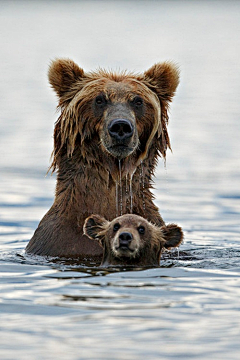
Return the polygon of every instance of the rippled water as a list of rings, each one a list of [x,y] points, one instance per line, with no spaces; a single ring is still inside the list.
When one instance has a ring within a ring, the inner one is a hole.
[[[77,359],[240,359],[240,265],[240,164],[239,119],[240,63],[240,3],[232,1],[195,2],[183,1],[108,1],[29,2],[0,1],[1,72],[0,95],[0,170],[0,358],[4,360]],[[167,155],[167,168],[160,160],[156,178],[156,202],[166,222],[176,222],[184,228],[185,240],[179,251],[163,254],[160,268],[148,269],[102,269],[93,264],[76,264],[48,261],[42,258],[25,256],[24,249],[39,221],[52,204],[55,184],[54,176],[45,177],[51,152],[56,100],[47,83],[46,73],[49,61],[59,55],[72,58],[87,70],[100,66],[143,71],[155,62],[172,59],[179,63],[181,70],[181,83],[171,108],[170,125],[173,153]]]

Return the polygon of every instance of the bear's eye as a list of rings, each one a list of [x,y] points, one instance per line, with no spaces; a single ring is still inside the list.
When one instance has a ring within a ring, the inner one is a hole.
[[[141,97],[137,96],[133,101],[133,105],[137,107],[141,107],[143,104],[143,99]]]
[[[138,229],[139,234],[144,234],[145,232],[145,227],[143,226],[139,226]]]
[[[102,95],[98,95],[100,96],[97,96],[95,100],[95,104],[99,106],[102,106],[106,104],[106,100],[104,96]]]
[[[117,222],[115,225],[114,223],[113,230],[114,232],[115,230],[115,232],[119,230],[120,226],[119,222],[118,224]]]

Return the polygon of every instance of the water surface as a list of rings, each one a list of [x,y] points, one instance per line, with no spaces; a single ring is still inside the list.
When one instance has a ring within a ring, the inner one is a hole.
[[[240,84],[239,60],[240,56],[240,3],[232,1],[185,2],[181,1],[81,1],[55,2],[0,1],[1,66],[0,101],[0,168],[0,356],[2,360],[83,359],[240,359],[240,314],[240,235],[240,186],[239,98]],[[103,67],[143,71],[156,62],[171,59],[179,64],[181,71],[181,83],[171,107],[169,128],[173,151],[168,153],[166,169],[160,159],[155,181],[156,202],[166,223],[176,222],[184,228],[185,240],[179,251],[163,254],[160,268],[148,269],[102,269],[91,263],[72,264],[47,260],[43,258],[26,256],[24,249],[41,219],[53,202],[55,175],[45,177],[52,148],[52,132],[57,115],[55,111],[56,99],[47,83],[46,73],[50,60],[59,56],[72,58],[87,70]]]

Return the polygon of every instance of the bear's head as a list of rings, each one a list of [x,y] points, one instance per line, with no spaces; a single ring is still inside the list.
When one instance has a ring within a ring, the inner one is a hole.
[[[88,236],[90,239],[98,241],[103,248],[103,254],[102,265],[106,266],[111,265],[155,266],[159,266],[161,252],[165,249],[179,246],[183,239],[183,234],[181,228],[174,224],[159,227],[154,225],[138,215],[130,214],[126,214],[116,218],[110,222],[98,215],[92,215],[86,219],[83,228],[84,234]]]
[[[124,72],[117,73],[100,69],[95,72],[86,72],[71,60],[67,59],[58,59],[53,61],[49,69],[49,81],[58,96],[61,113],[55,127],[54,136],[54,146],[52,167],[53,171],[60,166],[60,162],[75,156],[74,164],[76,165],[77,159],[85,159],[88,163],[103,164],[108,167],[108,171],[112,174],[119,160],[126,163],[127,172],[131,173],[148,155],[149,149],[152,144],[157,157],[160,152],[164,158],[170,143],[167,130],[168,114],[168,108],[179,82],[179,72],[176,66],[170,62],[158,63],[142,74],[136,74]]]

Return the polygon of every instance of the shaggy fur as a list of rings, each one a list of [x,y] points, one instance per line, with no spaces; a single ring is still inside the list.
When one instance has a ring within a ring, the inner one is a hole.
[[[110,220],[119,215],[131,212],[145,217],[153,223],[160,225],[164,223],[154,203],[151,191],[153,174],[160,154],[165,158],[167,148],[171,148],[167,130],[168,116],[168,108],[179,81],[178,67],[169,62],[155,65],[143,74],[121,73],[108,72],[101,69],[95,72],[86,73],[69,59],[59,59],[52,62],[49,71],[49,81],[59,98],[58,107],[61,113],[55,125],[54,136],[54,146],[51,169],[57,172],[57,182],[54,203],[40,223],[26,249],[27,253],[41,255],[73,258],[84,257],[102,257],[102,248],[83,234],[82,229],[84,219],[94,212]],[[121,119],[117,134],[113,125]]]
[[[149,222],[145,219],[139,216],[131,214],[126,214],[116,218],[110,222],[98,215],[92,215],[86,219],[83,228],[84,232],[90,239],[98,241],[103,248],[103,256],[101,265],[105,266],[114,265],[148,266],[158,266],[160,262],[160,255],[163,250],[179,246],[183,239],[183,234],[181,228],[174,224],[167,225],[159,227]]]

